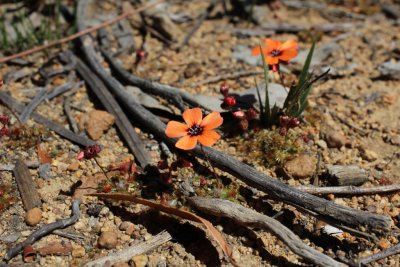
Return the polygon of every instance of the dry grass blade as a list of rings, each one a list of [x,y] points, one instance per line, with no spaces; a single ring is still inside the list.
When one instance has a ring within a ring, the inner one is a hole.
[[[232,258],[232,253],[231,249],[219,231],[207,220],[190,212],[181,210],[176,208],[170,207],[148,200],[130,195],[124,194],[115,194],[97,193],[89,194],[89,196],[95,196],[103,198],[116,200],[121,201],[128,201],[144,205],[169,214],[181,217],[181,218],[189,220],[203,224],[206,228],[208,232],[221,248],[226,256],[231,262],[233,264],[235,264]]]

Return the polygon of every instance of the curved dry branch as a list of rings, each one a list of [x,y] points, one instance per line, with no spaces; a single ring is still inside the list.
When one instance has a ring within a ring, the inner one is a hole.
[[[241,225],[249,227],[257,227],[268,230],[274,234],[280,239],[295,253],[311,263],[322,266],[342,267],[345,265],[339,262],[303,243],[302,240],[289,229],[278,221],[272,218],[240,205],[227,200],[217,199],[212,199],[200,197],[191,197],[187,199],[192,205],[201,211],[212,214],[219,217],[226,217],[231,219]]]

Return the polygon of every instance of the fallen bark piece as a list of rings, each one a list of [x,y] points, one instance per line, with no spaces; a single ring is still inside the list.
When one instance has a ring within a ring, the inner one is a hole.
[[[51,233],[55,230],[60,228],[64,228],[75,223],[79,219],[80,215],[79,204],[80,206],[80,200],[74,200],[72,203],[72,214],[70,218],[62,219],[50,224],[44,225],[35,231],[30,234],[24,241],[11,248],[7,250],[4,260],[8,261],[13,258],[17,255],[26,247],[34,243],[34,242]]]
[[[172,239],[171,235],[168,232],[164,231],[155,236],[149,240],[134,246],[127,247],[120,251],[115,253],[109,254],[108,256],[86,263],[83,267],[90,267],[103,266],[107,264],[107,266],[111,266],[115,263],[120,262],[125,262],[130,261],[132,257],[149,252]]]
[[[72,252],[72,244],[69,242],[53,242],[48,245],[40,248],[36,248],[36,252],[43,256],[50,255],[67,255]]]
[[[193,221],[202,224],[207,230],[210,235],[218,244],[224,253],[227,258],[231,263],[235,265],[235,262],[232,258],[232,251],[222,235],[209,221],[199,216],[184,210],[179,209],[172,207],[166,206],[162,204],[158,203],[131,195],[125,194],[119,194],[115,193],[111,194],[101,193],[95,193],[93,194],[88,194],[89,196],[93,196],[120,201],[128,201],[144,205],[166,213],[181,217],[181,218]]]
[[[278,221],[272,218],[240,205],[227,200],[217,199],[212,199],[200,197],[190,197],[188,199],[191,204],[198,209],[206,213],[210,213],[216,216],[229,218],[241,225],[249,227],[259,227],[270,231],[283,241],[292,251],[306,260],[314,264],[322,266],[333,266],[337,267],[339,266],[343,267],[345,265],[310,247],[303,243],[302,240],[289,229]]]
[[[327,173],[332,183],[336,185],[343,186],[356,185],[360,185],[364,183],[368,180],[368,177],[366,171],[357,166],[353,165],[349,166],[335,165],[327,167]]]
[[[115,120],[115,116],[105,111],[99,110],[92,110],[82,118],[82,121],[80,121],[80,125],[85,129],[91,139],[96,140],[98,140],[103,134],[106,131],[114,124]]]
[[[34,185],[35,184],[33,180],[29,170],[23,160],[18,159],[16,163],[13,171],[18,187],[23,204],[26,211],[31,210],[36,207],[40,207],[42,203],[36,188]]]

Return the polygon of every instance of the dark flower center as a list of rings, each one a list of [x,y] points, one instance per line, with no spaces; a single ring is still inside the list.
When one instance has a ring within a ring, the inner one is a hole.
[[[276,57],[282,54],[282,51],[278,50],[272,50],[270,53],[270,54],[272,57]]]
[[[196,136],[201,134],[203,131],[203,127],[199,126],[201,125],[194,124],[194,125],[190,127],[188,131],[187,130],[188,135],[192,136]]]

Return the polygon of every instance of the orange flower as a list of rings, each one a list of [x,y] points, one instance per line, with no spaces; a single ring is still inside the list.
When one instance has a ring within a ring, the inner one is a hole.
[[[265,57],[265,61],[268,65],[272,65],[275,69],[280,62],[287,62],[297,56],[298,52],[298,46],[297,41],[293,40],[289,40],[283,43],[282,42],[270,39],[265,39],[265,47],[262,47],[262,50]],[[261,55],[260,47],[256,47],[252,49],[252,55],[257,56]]]
[[[191,109],[188,109],[183,112],[183,118],[186,124],[175,121],[170,121],[167,125],[165,133],[168,137],[173,138],[181,137],[175,145],[178,148],[185,150],[189,150],[194,148],[198,142],[205,146],[211,146],[217,142],[220,138],[219,134],[213,130],[218,127],[223,123],[223,119],[219,112],[213,112],[208,115],[203,119],[202,116],[202,112],[200,108],[195,108]]]

